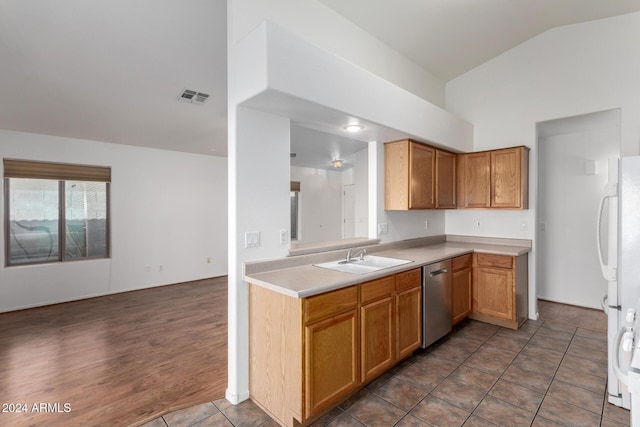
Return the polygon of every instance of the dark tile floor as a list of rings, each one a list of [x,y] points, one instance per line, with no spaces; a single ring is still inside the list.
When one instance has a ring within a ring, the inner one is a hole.
[[[446,338],[427,349],[416,352],[413,356],[370,384],[316,422],[314,426],[519,426],[629,426],[629,412],[607,403],[605,399],[607,369],[606,334],[546,320],[529,320],[518,332],[475,321],[466,321]],[[207,426],[278,426],[250,400],[234,406],[222,399],[168,414],[143,426],[148,427]]]

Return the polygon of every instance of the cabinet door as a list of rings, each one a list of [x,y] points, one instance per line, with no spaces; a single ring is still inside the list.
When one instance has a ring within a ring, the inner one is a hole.
[[[456,208],[456,156],[455,154],[439,150],[436,150],[436,177],[435,181],[436,185],[436,208]]]
[[[463,270],[457,271],[452,274],[452,323],[455,324],[466,318],[471,311],[472,305],[471,285],[472,281],[472,276],[471,269],[469,268]]]
[[[428,209],[435,208],[435,194],[434,190],[435,168],[435,149],[415,142],[410,142],[409,189],[409,209]]]
[[[515,321],[514,301],[515,297],[513,270],[502,269],[484,268],[479,267],[475,269],[475,275],[473,279],[473,311],[500,319]]]
[[[491,185],[490,165],[491,157],[490,152],[480,152],[462,155],[462,161],[459,163],[462,169],[460,172],[461,179],[461,195],[462,207],[467,208],[486,208],[490,207],[491,198],[490,197],[491,193],[490,189]]]
[[[391,367],[395,360],[395,334],[393,322],[393,298],[390,294],[388,297],[368,304],[361,307],[361,338],[362,342],[361,353],[361,359],[362,381],[365,382],[374,378]]]
[[[522,179],[522,153],[523,149],[520,147],[510,149],[496,150],[491,152],[491,179],[492,185],[491,206],[497,208],[522,208],[522,194],[523,188]]]
[[[421,287],[419,286],[397,293],[395,298],[396,304],[396,328],[397,352],[397,361],[409,355],[420,346],[422,339],[422,312]]]
[[[384,143],[385,157],[385,210],[409,210],[409,190],[410,186],[409,167],[409,140]]]
[[[305,418],[313,416],[328,408],[347,396],[359,386],[358,362],[359,344],[357,322],[357,310],[353,310],[317,323],[310,324],[305,327],[305,384],[304,388],[305,404]]]

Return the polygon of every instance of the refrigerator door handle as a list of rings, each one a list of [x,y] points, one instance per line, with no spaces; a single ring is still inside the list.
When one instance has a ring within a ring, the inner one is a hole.
[[[602,216],[605,204],[607,200],[614,196],[606,195],[601,198],[598,211],[596,226],[596,233],[597,251],[599,259],[601,270],[603,275],[606,280],[610,281],[615,280],[615,278],[611,271],[610,265],[604,263],[604,256],[603,256],[601,240]]]
[[[605,294],[602,299],[601,302],[601,306],[603,311],[608,314],[608,296],[609,295]]]

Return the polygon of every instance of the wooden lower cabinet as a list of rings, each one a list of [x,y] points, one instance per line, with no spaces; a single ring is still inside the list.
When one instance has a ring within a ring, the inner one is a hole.
[[[395,362],[394,306],[393,302],[395,287],[395,274],[358,285],[360,289],[361,373],[361,382],[368,382],[390,368]]]
[[[512,270],[478,267],[475,273],[475,281],[474,294],[475,312],[491,316],[498,319],[513,320],[514,316],[514,306],[515,294],[513,276]]]
[[[528,264],[527,255],[516,256],[497,255],[481,253],[473,253],[473,307],[470,317],[479,320],[510,328],[517,329],[528,317]]]
[[[357,316],[356,310],[352,310],[340,315],[305,326],[304,338],[305,346],[304,352],[305,356],[305,413],[311,416],[321,413],[332,405],[338,399],[353,392],[359,386],[358,363],[358,348],[360,344],[358,339]]]
[[[361,315],[361,338],[362,342],[361,367],[362,379],[366,382],[371,380],[390,368],[395,363],[395,334],[393,322],[393,315],[394,309],[393,296],[389,295],[383,299],[362,306],[360,311]]]
[[[452,323],[456,324],[465,319],[471,313],[472,309],[472,255],[469,254],[458,257],[452,259],[452,280],[451,284],[452,288]]]
[[[249,284],[249,389],[252,400],[282,425],[289,426],[309,424],[353,393],[406,357],[419,347],[421,339],[421,271],[420,268],[308,298],[298,299],[274,292],[257,285]]]
[[[396,338],[397,345],[396,352],[396,360],[399,361],[410,355],[421,345],[422,337],[422,270],[419,268],[396,274],[395,292]]]

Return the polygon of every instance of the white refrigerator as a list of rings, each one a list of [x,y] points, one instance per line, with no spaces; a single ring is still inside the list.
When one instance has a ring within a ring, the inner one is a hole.
[[[629,366],[631,355],[627,352],[620,352],[616,340],[617,333],[628,321],[626,314],[629,308],[636,309],[640,297],[640,156],[609,160],[609,183],[605,189],[598,213],[597,241],[601,267],[608,288],[602,304],[608,318],[608,401],[615,405],[630,409],[630,396],[626,385],[619,380],[614,371],[613,364],[616,358],[622,368]]]

